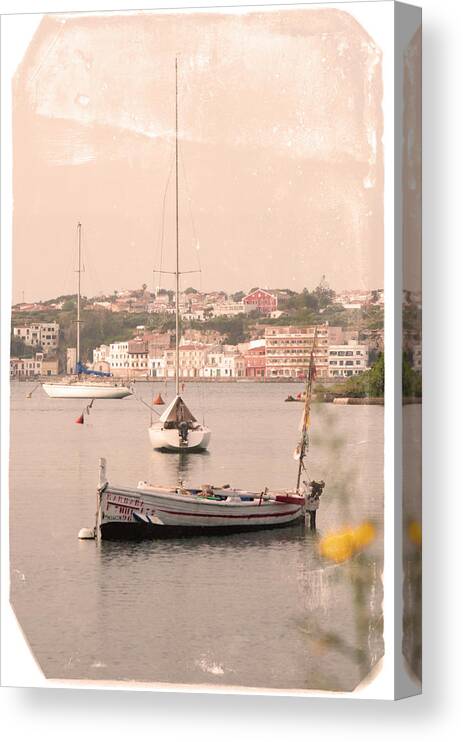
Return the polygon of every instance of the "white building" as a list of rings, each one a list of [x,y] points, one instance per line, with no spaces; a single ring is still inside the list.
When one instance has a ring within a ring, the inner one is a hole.
[[[201,376],[204,367],[207,362],[207,354],[211,346],[196,343],[184,343],[179,346],[179,356],[180,378],[185,379],[197,378]],[[169,349],[149,357],[148,362],[149,376],[157,378],[173,378],[175,374],[176,353],[174,349]]]
[[[93,350],[93,364],[95,368],[100,363],[107,363],[110,371],[114,377],[125,378],[133,378],[149,375],[148,354],[146,343],[134,340],[132,341],[117,342],[109,345],[103,345]]]
[[[175,304],[169,302],[169,299],[168,295],[161,295],[147,305],[147,313],[164,314],[171,314],[175,313]]]
[[[328,378],[328,350],[330,342],[334,338],[339,337],[340,328],[323,325],[318,327],[312,326],[269,326],[265,328],[265,374],[267,378],[279,378],[304,379],[309,368],[312,351],[317,374],[319,378]]]
[[[76,347],[68,347],[66,354],[66,374],[71,375],[75,373],[75,371],[77,360]]]
[[[213,378],[220,377],[220,370],[223,358],[223,350],[222,346],[217,346],[210,350],[207,354],[206,362],[203,368],[202,373],[203,378]]]
[[[23,341],[26,345],[34,347],[41,347],[46,352],[54,350],[58,347],[59,337],[59,324],[54,322],[49,322],[45,323],[33,323],[23,326],[13,328],[13,336],[18,339]]]
[[[191,378],[199,377],[203,368],[206,365],[208,352],[210,350],[210,346],[199,344],[183,344],[179,348],[180,377]]]
[[[36,353],[34,358],[10,358],[10,378],[34,378],[42,375],[43,353]]]
[[[107,300],[98,300],[93,302],[93,306],[94,308],[98,308],[110,310],[111,308],[112,302]]]
[[[278,319],[286,314],[284,311],[280,310],[272,310],[274,311],[270,312],[270,318],[274,319]]]
[[[196,321],[204,321],[205,319],[204,309],[200,309],[194,310],[192,309],[181,313],[182,320],[189,321],[193,320]]]
[[[93,363],[106,361],[109,355],[110,351],[110,346],[106,345],[102,345],[93,350]],[[68,351],[68,358],[71,351],[75,351],[74,347],[73,349],[69,348]]]
[[[241,378],[245,376],[245,357],[236,352],[228,351],[229,352],[224,352],[222,362],[220,368],[220,376],[223,378]]]
[[[165,354],[157,356],[148,356],[148,372],[150,377],[164,379],[166,376],[166,363]]]
[[[213,304],[210,308],[212,317],[231,317],[249,313],[253,308],[241,302],[225,301],[223,302]]]
[[[368,345],[362,345],[355,341],[351,341],[346,344],[329,346],[329,378],[340,377],[346,377],[360,374],[368,370]]]
[[[206,363],[201,374],[205,378],[221,378],[223,379],[240,378],[245,376],[245,359],[243,355],[235,350],[231,350],[229,346],[229,349],[221,348],[217,348],[209,352],[207,355]]]

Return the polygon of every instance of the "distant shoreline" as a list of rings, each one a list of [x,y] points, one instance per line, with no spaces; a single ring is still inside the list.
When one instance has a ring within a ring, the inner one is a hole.
[[[260,383],[264,384],[285,383],[292,383],[301,385],[305,385],[305,379],[281,378],[264,379],[260,378],[235,378],[220,377],[204,378],[205,377],[189,378],[180,378],[180,384],[201,383]],[[157,383],[165,386],[166,380],[159,378],[138,378],[110,377],[111,381],[123,384],[132,383]],[[38,383],[59,381],[67,377],[65,375],[41,376],[18,378],[11,378],[10,381],[23,383],[24,382],[33,382]],[[175,378],[168,378],[167,383],[175,383]],[[328,379],[325,383],[331,383]]]
[[[315,392],[313,402],[322,404],[333,403],[340,406],[365,405],[375,405],[384,406],[384,397],[359,397],[330,393],[323,398],[323,396]],[[192,383],[214,383],[225,384],[229,383],[260,384],[293,384],[304,385],[304,380],[287,379],[283,379],[233,378],[197,378],[180,381],[181,385],[185,383],[185,387]],[[11,378],[10,382],[22,383],[26,382],[38,384],[46,382],[59,381],[64,376],[45,377]],[[163,386],[165,385],[165,380],[153,378],[143,379],[116,379],[112,379],[122,384],[133,383],[142,383],[153,382]],[[405,397],[401,400],[403,405],[416,404],[422,404],[422,398],[418,397]],[[294,399],[284,401],[300,403],[304,400]],[[168,382],[174,382],[174,379],[169,379]],[[339,382],[339,380],[334,379],[333,383]],[[325,384],[328,380],[323,380]]]

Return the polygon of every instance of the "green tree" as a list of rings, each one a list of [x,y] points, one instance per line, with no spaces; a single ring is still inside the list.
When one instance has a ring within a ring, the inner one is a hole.
[[[324,274],[319,284],[316,288],[314,293],[318,301],[318,305],[319,309],[324,309],[328,306],[334,302],[335,297],[335,293],[329,286]]]
[[[27,345],[19,338],[12,336],[10,346],[10,353],[11,357],[28,358],[33,358],[35,351],[35,349]]]
[[[369,393],[368,396],[377,397],[384,397],[385,381],[384,353],[379,353],[377,360],[368,373],[368,389]]]
[[[352,397],[384,397],[384,353],[379,353],[378,357],[370,370],[354,376],[348,377],[340,389],[339,392]]]
[[[320,308],[320,302],[316,292],[309,292],[307,288],[304,288],[302,294],[302,300],[304,308],[314,312],[318,313]]]
[[[404,397],[422,397],[422,378],[420,373],[414,370],[406,353],[404,351],[403,355],[402,378],[402,392]]]

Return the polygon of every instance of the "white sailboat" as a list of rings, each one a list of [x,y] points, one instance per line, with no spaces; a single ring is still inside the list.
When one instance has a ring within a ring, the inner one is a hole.
[[[294,489],[252,491],[222,486],[202,485],[198,487],[186,487],[181,481],[175,486],[155,485],[142,480],[136,488],[113,485],[107,481],[105,459],[100,459],[99,485],[97,491],[97,506],[95,530],[84,529],[86,538],[119,539],[169,537],[196,535],[208,535],[241,531],[249,531],[289,526],[305,520],[306,511],[314,511],[318,506],[318,493],[323,483],[303,481],[302,474],[306,471],[304,461],[307,455],[309,443],[308,433],[314,364],[312,351],[309,371],[307,377],[306,396],[301,427],[301,436],[294,456],[298,463],[297,483]]]
[[[211,433],[209,428],[198,422],[185,403],[180,395],[180,373],[179,354],[180,332],[179,305],[179,277],[182,273],[179,269],[179,229],[178,188],[178,95],[177,72],[177,59],[175,65],[175,178],[176,188],[175,192],[176,216],[176,269],[173,273],[176,281],[175,300],[176,304],[175,355],[175,397],[166,410],[157,421],[151,424],[148,431],[151,444],[154,449],[167,452],[196,452],[206,450],[209,444]]]
[[[128,387],[123,384],[109,383],[102,381],[96,381],[82,382],[77,378],[73,378],[60,382],[49,382],[41,384],[48,397],[57,398],[90,399],[121,399],[131,395],[132,391]]]
[[[193,452],[207,449],[211,433],[210,429],[198,422],[176,390],[176,395],[165,411],[156,422],[152,423],[149,429],[150,441],[154,449],[168,451],[182,451]]]
[[[102,399],[120,399],[129,396],[133,393],[126,385],[109,380],[105,380],[110,374],[87,369],[80,359],[80,327],[81,323],[80,314],[81,292],[81,222],[77,224],[78,247],[78,281],[76,335],[76,362],[75,375],[63,379],[56,382],[48,382],[41,384],[48,397],[57,398]],[[90,379],[83,381],[84,376],[95,376],[94,380]]]

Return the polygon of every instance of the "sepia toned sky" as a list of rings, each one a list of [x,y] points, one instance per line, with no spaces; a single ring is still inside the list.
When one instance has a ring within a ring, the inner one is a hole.
[[[87,296],[124,287],[153,286],[153,268],[169,270],[174,267],[175,224],[174,197],[175,56],[179,66],[179,191],[181,264],[184,270],[202,269],[202,273],[185,276],[182,284],[204,289],[246,290],[254,286],[300,289],[316,286],[324,273],[333,289],[383,287],[383,187],[381,51],[349,13],[333,9],[290,9],[247,13],[140,13],[131,15],[45,16],[14,78],[13,107],[14,160],[13,301],[44,299],[75,291],[76,223],[82,221],[85,271],[81,288]],[[171,278],[163,276],[162,285],[172,287]]]

